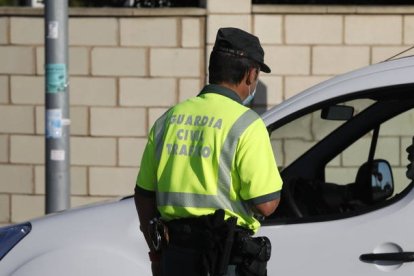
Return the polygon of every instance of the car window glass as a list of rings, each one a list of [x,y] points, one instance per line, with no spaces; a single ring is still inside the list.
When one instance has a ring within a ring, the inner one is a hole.
[[[323,137],[324,133],[328,133],[336,128],[344,122],[337,121],[325,121],[320,118],[320,110],[307,114],[277,129],[277,131],[273,131],[270,136],[275,158],[279,167],[285,167],[313,146]]]
[[[377,149],[375,154],[375,158],[380,158],[388,160],[391,166],[394,180],[394,194],[397,194],[403,191],[411,181],[406,176],[406,170],[409,163],[408,158],[407,160],[408,155],[406,151],[407,147],[412,144],[412,140],[414,136],[414,130],[412,127],[414,124],[414,109],[412,109],[404,113],[403,113],[384,123],[381,126]]]
[[[411,127],[414,123],[414,110],[412,109],[383,123],[380,127],[379,135],[374,158],[387,160],[391,165],[394,182],[394,195],[399,193],[407,187],[410,181],[406,178],[406,167],[408,164],[406,149],[412,142],[412,138],[414,135],[414,131]],[[355,178],[359,167],[368,160],[369,151],[373,131],[359,139],[345,150],[336,158],[327,165],[325,172],[325,178],[326,182],[346,185],[355,181]]]
[[[321,118],[321,109],[317,110],[304,115],[272,131],[270,136],[275,158],[280,169],[286,167],[304,153],[334,130],[343,124],[344,121],[327,120]],[[354,107],[354,116],[372,104],[375,101],[368,99],[358,99],[338,104],[340,104]],[[338,157],[330,163],[335,167],[341,166],[341,161]],[[340,172],[346,174],[345,169]]]
[[[335,121],[321,118],[322,108],[310,112],[289,122],[271,132],[271,139],[275,156],[285,182],[283,192],[281,205],[268,221],[279,218],[283,223],[296,222],[300,219],[306,219],[329,220],[351,215],[355,215],[384,206],[384,202],[406,189],[411,182],[406,178],[405,173],[408,162],[405,150],[411,143],[414,133],[409,126],[414,124],[414,111],[410,110],[396,116],[391,112],[397,112],[398,101],[389,101],[385,99],[379,102],[372,99],[357,99],[340,103],[333,104],[350,106],[354,108],[354,116],[346,121]],[[372,140],[375,136],[373,130],[363,135],[367,129],[375,127],[375,116],[381,110],[389,110],[394,117],[382,123],[379,129],[379,134],[376,148],[373,158],[379,160],[368,162]],[[342,139],[348,135],[350,139]],[[346,146],[344,151],[341,146]]]
[[[371,132],[362,138],[358,140],[341,153],[340,155],[327,164],[325,171],[325,181],[342,185],[346,185],[355,181],[355,177],[356,177],[359,166],[368,160],[370,145],[372,136],[372,132]]]

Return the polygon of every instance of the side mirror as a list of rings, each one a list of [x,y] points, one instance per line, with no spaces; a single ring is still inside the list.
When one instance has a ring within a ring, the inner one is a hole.
[[[370,167],[370,163],[365,163],[359,168],[355,182],[355,191],[360,199],[369,204],[382,201],[393,195],[394,190],[394,186],[392,172],[391,167],[387,161],[381,159],[377,159],[372,162]]]
[[[385,160],[374,160],[372,165],[371,178],[371,197],[373,202],[376,202],[384,200],[393,195],[394,189],[393,177],[391,167],[389,163]]]

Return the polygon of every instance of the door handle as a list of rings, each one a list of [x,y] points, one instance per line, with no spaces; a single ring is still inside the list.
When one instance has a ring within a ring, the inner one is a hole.
[[[364,262],[372,263],[375,262],[380,261],[401,262],[414,262],[414,252],[398,252],[396,253],[376,253],[362,254],[359,259]]]

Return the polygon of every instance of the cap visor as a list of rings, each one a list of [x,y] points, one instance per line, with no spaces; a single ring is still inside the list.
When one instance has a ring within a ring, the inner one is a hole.
[[[260,65],[260,71],[262,71],[266,73],[270,73],[271,71],[271,70],[266,64],[262,63]]]

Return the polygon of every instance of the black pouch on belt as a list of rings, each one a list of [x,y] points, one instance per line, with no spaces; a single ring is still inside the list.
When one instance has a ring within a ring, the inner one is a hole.
[[[267,276],[267,262],[269,261],[271,254],[271,243],[268,238],[263,236],[259,237],[253,237],[246,235],[240,235],[237,239],[234,253],[234,257],[232,263],[236,264],[236,270],[239,276]]]

